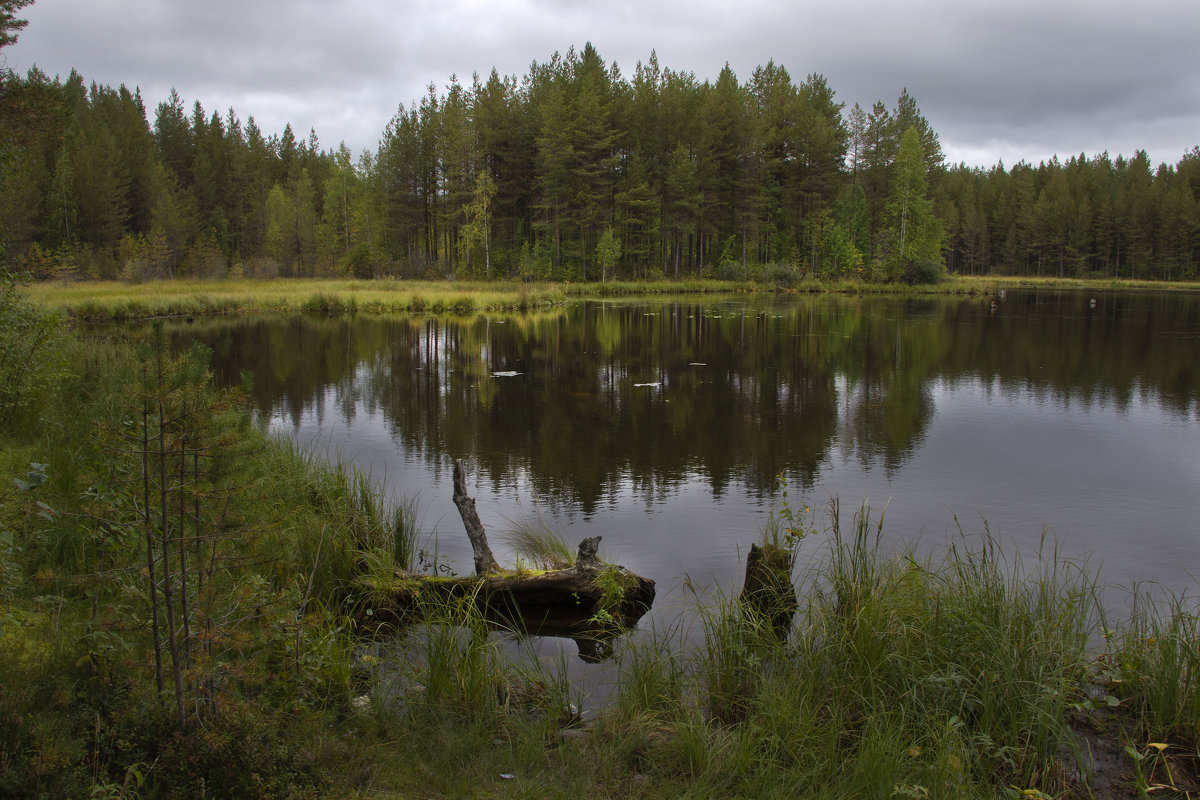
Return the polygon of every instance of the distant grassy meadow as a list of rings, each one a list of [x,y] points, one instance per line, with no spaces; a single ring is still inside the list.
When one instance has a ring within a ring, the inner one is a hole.
[[[339,279],[199,280],[152,281],[134,284],[122,282],[42,282],[27,287],[30,298],[47,307],[62,310],[78,319],[115,320],[177,315],[313,312],[318,313],[363,312],[367,313],[412,312],[443,314],[529,310],[558,306],[574,300],[594,298],[799,293],[938,295],[989,295],[1003,289],[1098,291],[1154,290],[1200,292],[1200,283],[1176,283],[994,277],[955,277],[935,285],[869,284],[852,281],[834,282],[810,281],[784,289],[763,283],[707,280],[587,283],[526,283],[512,282],[362,280]]]

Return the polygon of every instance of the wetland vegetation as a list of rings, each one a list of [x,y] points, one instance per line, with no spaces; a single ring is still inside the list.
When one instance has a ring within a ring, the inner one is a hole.
[[[785,636],[718,586],[697,588],[685,611],[653,622],[620,642],[608,700],[580,695],[561,662],[525,653],[522,637],[488,630],[473,605],[446,601],[428,609],[426,624],[365,635],[354,626],[372,589],[419,556],[418,505],[399,502],[354,469],[321,460],[265,433],[249,396],[212,380],[208,354],[154,329],[75,330],[10,286],[3,299],[4,400],[0,657],[7,666],[0,688],[0,794],[7,796],[445,796],[828,796],[1001,797],[1180,796],[1196,791],[1200,652],[1196,610],[1189,601],[1146,597],[1120,615],[1102,602],[1098,575],[1052,551],[1030,558],[986,538],[933,555],[887,545],[887,525],[868,509],[811,514],[799,505],[777,507],[765,532],[803,556],[794,577],[800,606]]]

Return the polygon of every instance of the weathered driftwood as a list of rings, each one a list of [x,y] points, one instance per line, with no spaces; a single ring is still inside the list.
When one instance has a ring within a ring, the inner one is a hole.
[[[769,623],[776,636],[785,639],[799,604],[792,578],[794,556],[791,551],[771,544],[758,545],[753,543],[747,558],[743,589],[740,598],[743,607],[758,615]]]
[[[447,601],[464,601],[472,604],[493,627],[535,635],[566,637],[576,642],[581,660],[597,663],[612,656],[612,639],[621,632],[636,623],[650,608],[655,596],[655,583],[618,566],[601,564],[598,569],[589,569],[588,554],[583,552],[584,566],[543,572],[518,571],[493,573],[488,575],[448,578],[406,575],[400,577],[388,603],[373,603],[370,614],[371,626],[386,622],[407,622],[419,619],[430,609],[443,607]],[[593,558],[599,536],[580,543],[581,552],[590,549]],[[611,587],[618,587],[615,597]]]

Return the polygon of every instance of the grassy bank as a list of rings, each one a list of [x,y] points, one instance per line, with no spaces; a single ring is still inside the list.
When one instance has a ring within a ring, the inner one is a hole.
[[[783,543],[812,550],[814,566],[795,577],[800,609],[784,636],[730,596],[700,595],[688,614],[629,638],[619,649],[613,698],[603,704],[576,695],[558,664],[511,656],[513,636],[487,633],[472,604],[449,602],[426,609],[427,625],[369,633],[353,629],[371,595],[419,552],[415,502],[389,507],[371,480],[270,439],[251,422],[236,396],[211,387],[201,352],[170,359],[156,340],[75,339],[10,296],[0,332],[4,391],[0,407],[0,797],[571,797],[1081,797],[1195,796],[1200,730],[1200,626],[1191,604],[1140,605],[1125,619],[1105,617],[1093,574],[1051,555],[1030,564],[1006,556],[991,543],[952,548],[937,559],[884,555],[882,523],[864,510],[799,522],[812,535]]]
[[[478,282],[465,281],[439,282],[428,281],[304,279],[200,281],[181,280],[132,284],[112,282],[40,283],[27,289],[36,302],[83,319],[125,319],[180,315],[289,312],[337,313],[358,312],[412,312],[462,314],[555,307],[575,299],[703,294],[804,293],[943,295],[993,294],[1001,289],[1030,288],[1085,291],[1142,290],[1200,291],[1200,284],[1052,279],[954,277],[939,284],[922,286],[800,280],[784,288],[768,283],[704,280],[570,284]]]

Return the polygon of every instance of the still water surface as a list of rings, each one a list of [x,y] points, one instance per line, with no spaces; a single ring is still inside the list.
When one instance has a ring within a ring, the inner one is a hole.
[[[478,508],[501,563],[509,560],[500,532],[537,516],[572,541],[600,534],[605,555],[658,582],[659,597],[651,619],[669,620],[687,600],[683,582],[736,590],[745,553],[777,499],[778,476],[788,478],[792,506],[807,502],[817,510],[838,496],[846,516],[864,502],[885,513],[884,546],[934,552],[963,537],[976,544],[987,527],[1009,553],[1032,559],[1047,541],[1099,571],[1105,584],[1155,581],[1176,590],[1198,585],[1200,562],[1200,298],[1193,295],[1097,294],[1029,292],[1010,292],[993,311],[987,299],[763,298],[729,301],[583,303],[547,313],[448,320],[428,317],[262,318],[211,321],[172,331],[179,343],[198,338],[212,347],[218,379],[234,384],[245,371],[253,380],[252,402],[274,430],[295,436],[302,445],[370,470],[394,498],[416,497],[422,527],[435,536],[438,554],[460,573],[471,571],[470,549],[450,497],[452,459],[468,459]],[[804,558],[821,553],[820,540],[804,543]]]

